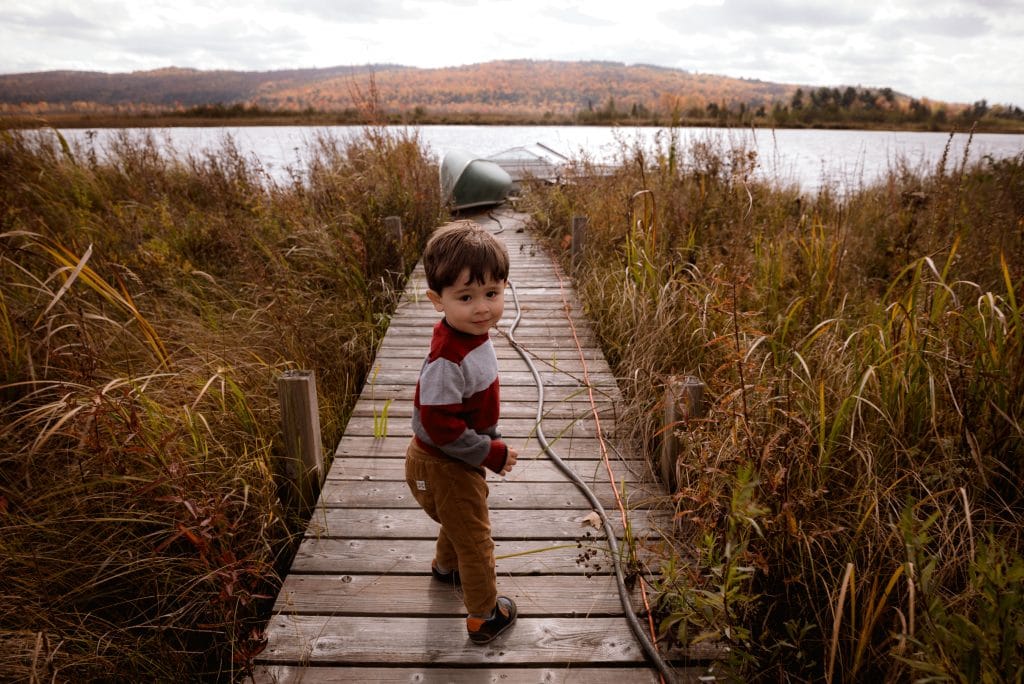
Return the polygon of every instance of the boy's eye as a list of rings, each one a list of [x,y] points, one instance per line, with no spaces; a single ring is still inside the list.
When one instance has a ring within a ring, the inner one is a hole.
[[[471,300],[471,296],[469,295],[461,295],[463,296],[459,297],[459,301],[463,302],[467,302]]]
[[[493,298],[497,296],[498,292],[494,290],[486,292],[486,296],[489,298]]]

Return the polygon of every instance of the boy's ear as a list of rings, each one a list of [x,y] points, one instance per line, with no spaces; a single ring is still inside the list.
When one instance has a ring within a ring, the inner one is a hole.
[[[425,292],[428,298],[434,306],[436,311],[443,312],[443,307],[441,302],[441,298],[439,294],[431,289],[429,289]]]

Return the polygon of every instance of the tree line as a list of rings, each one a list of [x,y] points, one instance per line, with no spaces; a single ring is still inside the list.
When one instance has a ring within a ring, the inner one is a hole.
[[[966,107],[953,107],[945,103],[900,96],[891,88],[868,88],[848,86],[844,88],[832,87],[806,88],[798,87],[789,98],[782,98],[769,102],[710,101],[685,107],[675,106],[669,111],[650,107],[641,102],[632,102],[623,106],[610,96],[600,107],[590,100],[577,116],[581,123],[608,124],[626,121],[650,121],[660,123],[667,117],[679,123],[698,122],[720,125],[821,126],[856,127],[890,125],[940,128],[955,124],[989,123],[996,127],[1015,122],[1024,122],[1024,109],[1013,105],[990,105],[986,99],[979,100]]]

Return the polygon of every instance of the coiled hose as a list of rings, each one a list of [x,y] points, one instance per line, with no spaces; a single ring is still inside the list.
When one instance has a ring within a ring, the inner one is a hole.
[[[537,439],[543,450],[560,471],[574,483],[600,517],[610,548],[620,600],[629,626],[649,659],[656,667],[666,682],[675,682],[676,678],[674,673],[653,644],[640,622],[633,607],[630,593],[626,586],[621,562],[616,534],[602,505],[587,484],[555,453],[543,432],[542,425],[544,398],[544,385],[539,373],[526,351],[514,338],[514,332],[522,317],[522,313],[515,285],[509,283],[516,309],[516,316],[506,334],[508,340],[529,368],[534,379],[538,393],[536,421],[536,431]]]

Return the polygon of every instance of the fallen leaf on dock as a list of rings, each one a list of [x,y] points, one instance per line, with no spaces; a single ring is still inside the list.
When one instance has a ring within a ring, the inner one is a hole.
[[[597,529],[601,529],[602,523],[600,516],[596,511],[592,511],[591,513],[576,520],[583,526],[589,525]]]

